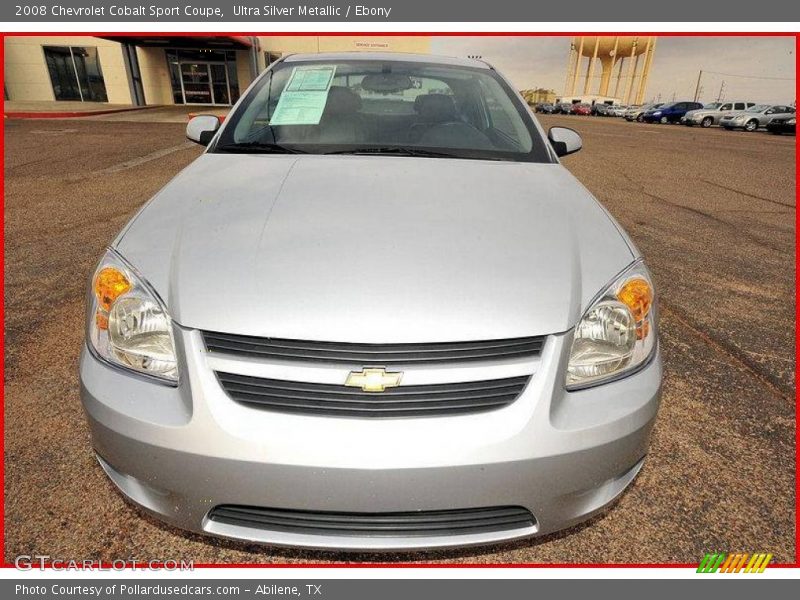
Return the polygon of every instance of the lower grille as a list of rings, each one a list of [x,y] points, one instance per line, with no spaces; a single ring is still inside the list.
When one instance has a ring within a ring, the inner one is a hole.
[[[506,406],[516,400],[526,385],[531,376],[525,376],[484,381],[395,387],[378,393],[366,392],[346,386],[269,379],[219,372],[217,376],[224,390],[235,400],[264,407],[275,411],[328,416],[384,418],[465,414],[488,411]]]
[[[520,507],[499,507],[430,511],[379,513],[358,513],[306,511],[226,505],[213,508],[207,519],[220,523],[254,529],[310,535],[362,537],[421,537],[464,535],[532,528],[535,524],[535,518],[527,509]]]

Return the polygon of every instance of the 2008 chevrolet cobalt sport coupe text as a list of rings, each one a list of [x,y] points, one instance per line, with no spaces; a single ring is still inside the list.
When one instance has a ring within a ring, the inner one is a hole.
[[[557,160],[582,146],[575,131],[554,127],[546,135],[507,81],[490,66],[479,61],[396,54],[317,54],[284,57],[256,80],[221,127],[216,117],[196,116],[187,126],[187,137],[207,146],[206,152],[157,194],[116,238],[92,275],[88,299],[88,333],[80,370],[82,397],[99,463],[124,495],[162,520],[193,531],[272,544],[325,548],[402,549],[481,544],[552,532],[588,518],[615,499],[635,477],[643,463],[659,402],[662,375],[653,284],[640,255],[620,227]]]

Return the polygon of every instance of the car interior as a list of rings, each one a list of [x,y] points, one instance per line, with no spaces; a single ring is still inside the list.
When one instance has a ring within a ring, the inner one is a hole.
[[[475,77],[449,80],[391,74],[371,73],[336,75],[328,91],[327,100],[319,123],[315,125],[269,125],[269,117],[276,109],[279,99],[273,95],[265,104],[250,128],[246,142],[267,142],[281,144],[399,146],[413,146],[521,152],[530,151],[530,139],[520,141],[518,131],[508,113]]]

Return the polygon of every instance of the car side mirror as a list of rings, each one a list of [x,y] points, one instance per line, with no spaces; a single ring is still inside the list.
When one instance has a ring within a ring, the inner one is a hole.
[[[557,156],[562,157],[579,151],[582,147],[582,138],[577,132],[569,128],[561,127],[551,127],[548,132],[548,138]]]
[[[186,129],[186,137],[190,140],[206,147],[213,138],[220,126],[220,121],[218,117],[213,115],[198,115],[191,118],[188,123]]]

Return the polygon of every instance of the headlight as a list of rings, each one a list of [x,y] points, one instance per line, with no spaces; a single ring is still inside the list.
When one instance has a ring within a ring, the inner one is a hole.
[[[656,338],[655,307],[655,296],[651,278],[644,264],[640,260],[628,269],[605,289],[585,313],[575,328],[567,371],[566,382],[568,390],[578,389],[620,377],[635,370],[645,364],[654,351]]]
[[[108,250],[92,276],[87,327],[89,345],[103,359],[118,366],[170,382],[177,382],[178,372],[171,320],[158,296],[142,278],[113,250]]]
[[[789,118],[785,123],[785,124],[790,125],[795,125],[796,123],[796,118]]]

